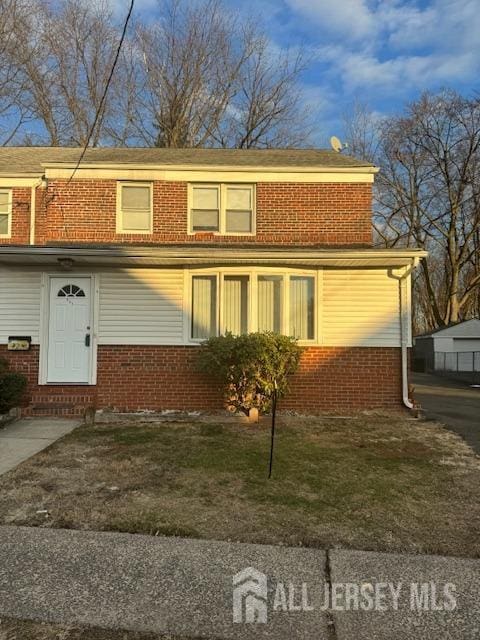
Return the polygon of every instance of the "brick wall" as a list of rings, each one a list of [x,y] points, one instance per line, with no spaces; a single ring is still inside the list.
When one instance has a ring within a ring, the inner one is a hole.
[[[29,379],[29,395],[37,402],[67,402],[93,404],[98,408],[111,408],[130,411],[145,409],[218,410],[222,407],[221,391],[205,377],[195,372],[194,361],[197,349],[193,347],[161,346],[101,346],[98,350],[98,378],[96,387],[76,386],[37,386],[38,364],[38,346],[28,352],[9,352],[2,346],[3,354],[9,358],[12,368],[26,374]],[[308,413],[338,410],[354,410],[380,408],[397,408],[401,406],[401,360],[399,348],[350,348],[312,347],[305,350],[299,370],[292,380],[290,394],[278,404],[280,409]]]
[[[0,244],[28,244],[30,233],[30,212],[31,188],[12,188],[12,222],[11,224],[12,234],[11,238],[0,238]]]
[[[63,180],[50,180],[45,198],[46,207],[41,205],[43,193],[38,197],[36,243],[45,244],[55,241],[76,243],[87,242],[128,243],[176,243],[193,242],[311,244],[343,245],[348,244],[367,245],[371,243],[371,184],[361,183],[332,184],[266,183],[257,183],[257,236],[217,236],[207,233],[187,235],[187,183],[158,181],[154,182],[153,205],[153,234],[138,235],[116,234],[116,180],[73,180],[70,184]]]

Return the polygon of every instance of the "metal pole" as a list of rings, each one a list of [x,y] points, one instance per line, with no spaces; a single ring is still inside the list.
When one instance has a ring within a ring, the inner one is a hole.
[[[276,417],[277,391],[277,385],[275,381],[274,386],[272,406],[272,411],[271,434],[271,442],[270,453],[269,468],[268,479],[270,479],[272,474],[273,457],[274,445],[275,427]]]

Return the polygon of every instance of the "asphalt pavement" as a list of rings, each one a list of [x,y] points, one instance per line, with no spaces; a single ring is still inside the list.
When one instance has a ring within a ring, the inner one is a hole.
[[[468,383],[452,380],[442,377],[424,373],[414,373],[413,382],[415,388],[414,397],[419,402],[427,417],[442,422],[449,428],[465,439],[468,444],[480,455],[480,388],[472,388]]]

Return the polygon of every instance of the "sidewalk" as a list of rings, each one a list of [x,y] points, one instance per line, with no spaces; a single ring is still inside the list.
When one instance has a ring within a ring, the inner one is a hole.
[[[82,422],[77,419],[50,418],[25,418],[8,425],[0,430],[0,475],[12,469],[25,460],[34,455],[71,431]]]
[[[13,527],[0,527],[0,616],[115,629],[171,634],[192,638],[241,639],[245,638],[353,640],[430,638],[478,640],[480,632],[480,604],[477,597],[480,580],[480,560],[459,559],[428,556],[412,556],[336,550],[326,554],[323,550],[267,546],[99,532]],[[343,582],[372,586],[381,582],[403,584],[398,610],[393,610],[388,597],[382,602],[388,606],[387,611],[322,611],[326,583],[341,591]],[[437,607],[444,582],[455,583],[457,607],[454,611],[411,611],[409,598],[410,583],[430,583],[438,584]],[[238,575],[237,614],[244,620],[247,611],[266,623],[234,623],[232,615],[232,577],[248,567],[267,575],[268,592],[263,593],[263,574]]]

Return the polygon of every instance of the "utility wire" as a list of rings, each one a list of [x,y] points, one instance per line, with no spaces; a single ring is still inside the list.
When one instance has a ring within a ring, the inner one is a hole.
[[[126,17],[124,23],[121,36],[119,42],[113,63],[109,74],[101,100],[96,113],[94,121],[89,131],[87,139],[84,147],[76,165],[67,183],[67,185],[71,182],[81,163],[84,157],[93,134],[103,109],[109,87],[111,83],[115,69],[119,59],[123,43],[125,39],[128,26],[133,10],[135,0],[131,0],[129,9]]]

